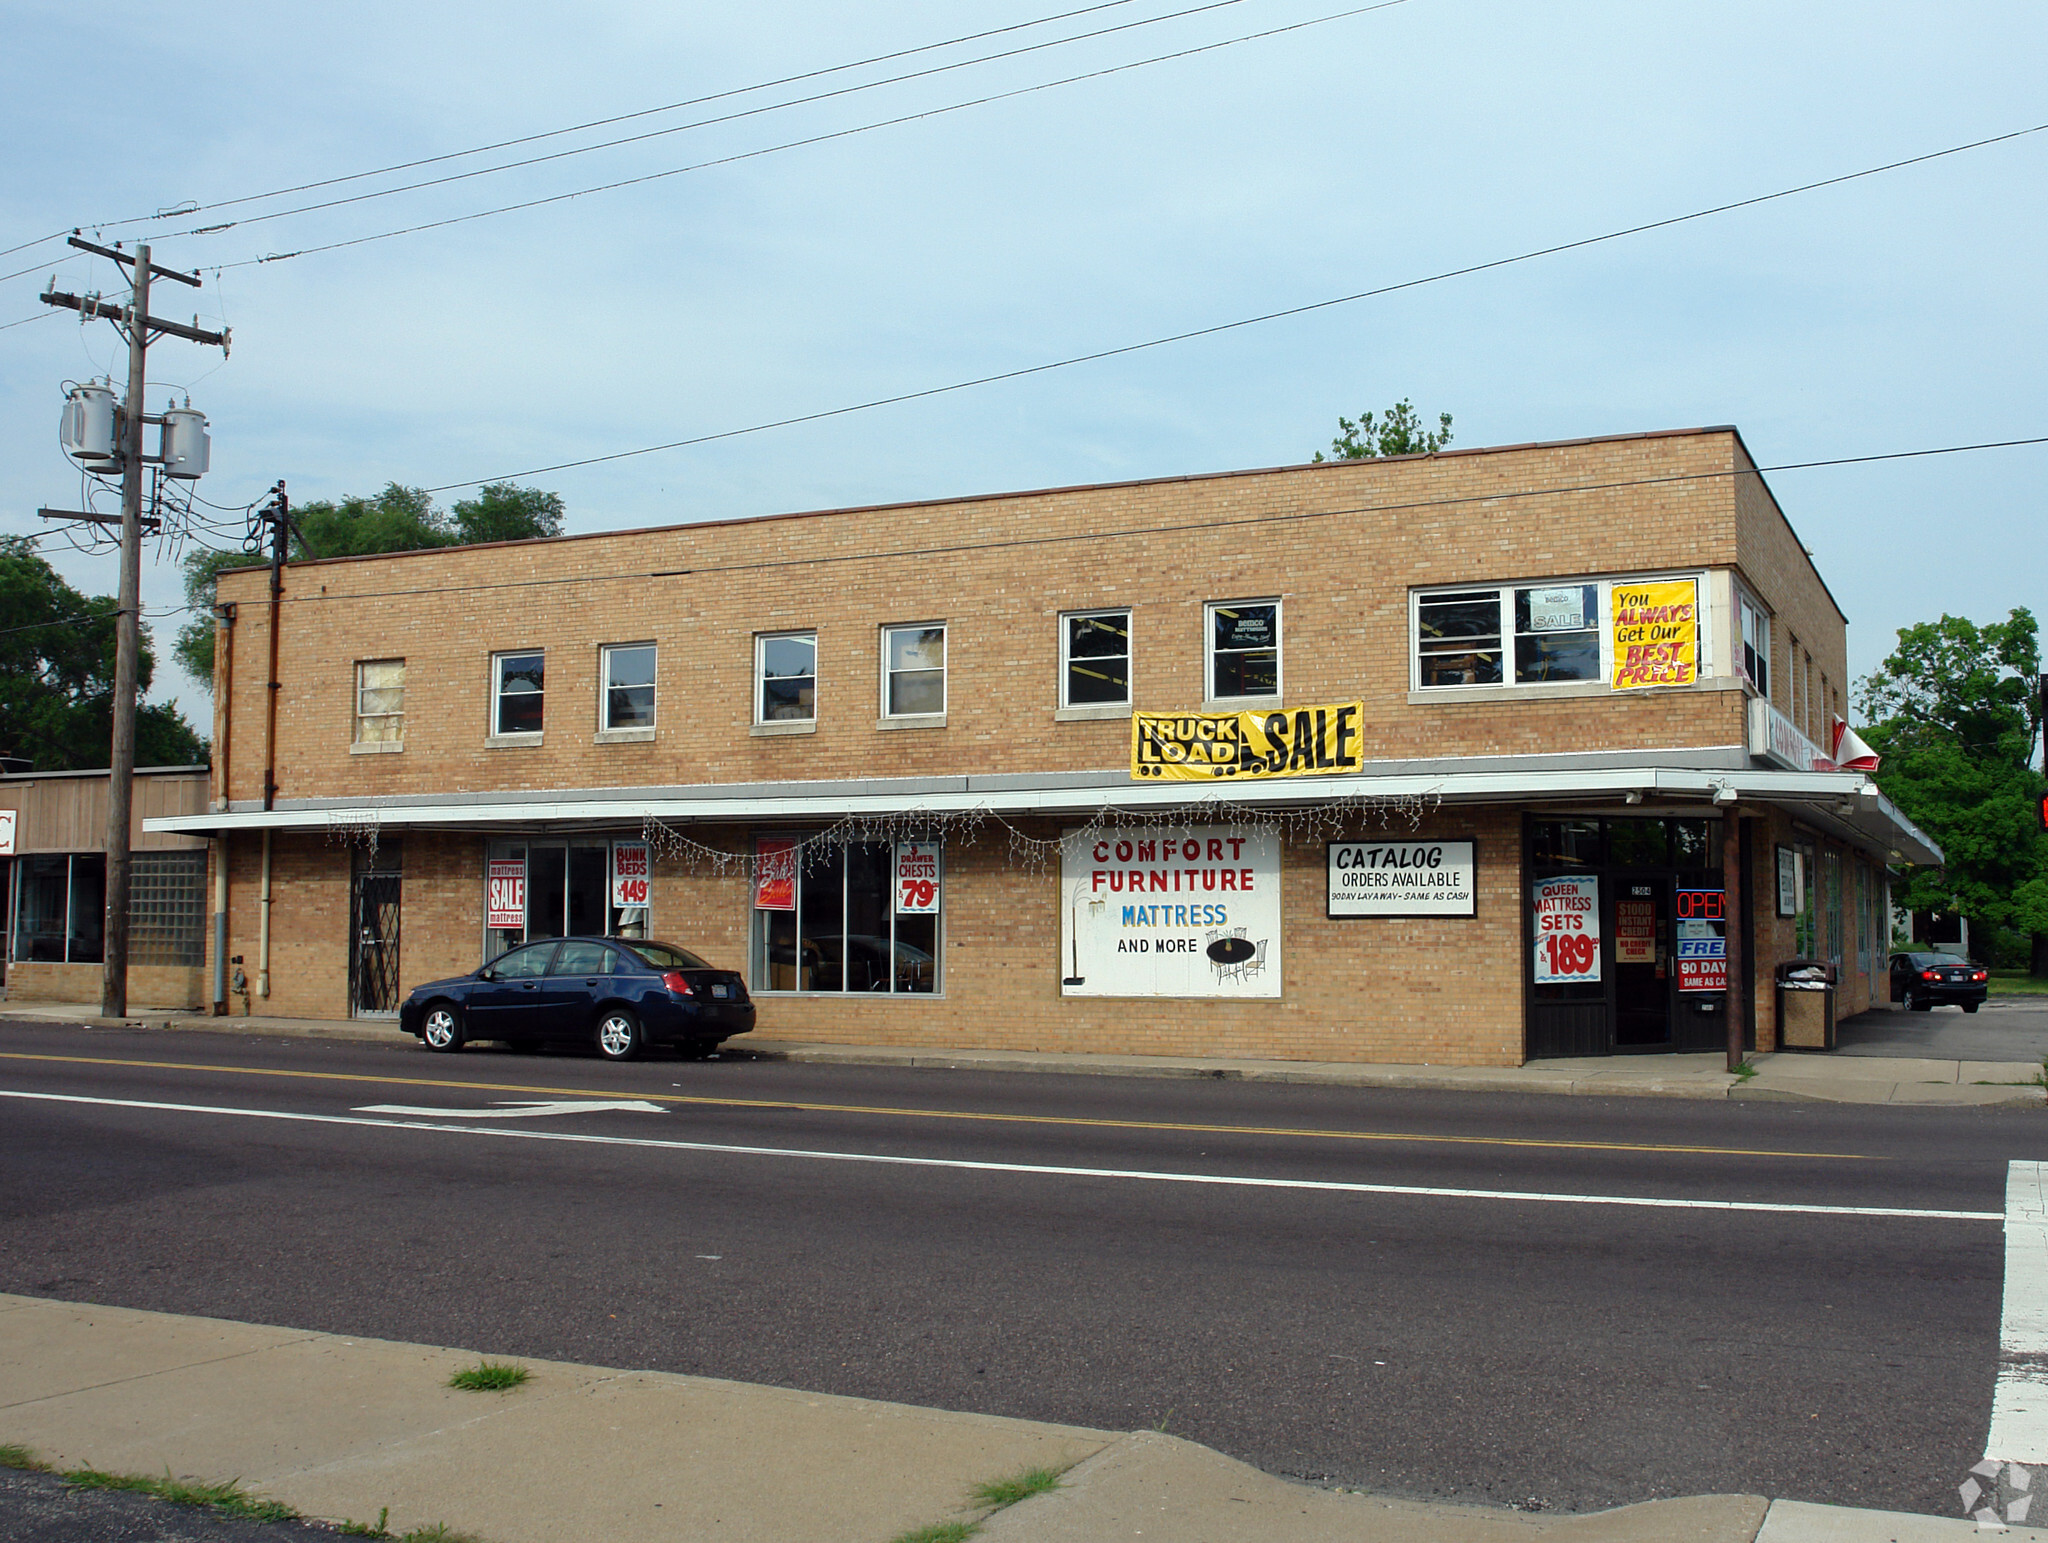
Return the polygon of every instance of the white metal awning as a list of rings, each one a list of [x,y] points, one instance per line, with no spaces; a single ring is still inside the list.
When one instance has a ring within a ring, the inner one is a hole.
[[[265,831],[322,831],[372,819],[383,830],[537,831],[633,827],[650,818],[669,823],[805,822],[849,817],[981,812],[1016,817],[1091,817],[1106,809],[1145,813],[1184,812],[1189,819],[1228,818],[1231,809],[1303,807],[1344,799],[1427,800],[1447,806],[1483,804],[1636,804],[1648,815],[1675,803],[1695,806],[1764,805],[1789,810],[1827,833],[1896,863],[1935,864],[1943,860],[1939,847],[1889,802],[1862,772],[1610,766],[1413,772],[1219,783],[1136,783],[1089,774],[1075,780],[964,777],[927,779],[896,787],[876,781],[746,784],[700,789],[614,789],[514,795],[445,795],[423,799],[301,800],[268,811],[246,808],[146,819],[145,830],[206,837]]]

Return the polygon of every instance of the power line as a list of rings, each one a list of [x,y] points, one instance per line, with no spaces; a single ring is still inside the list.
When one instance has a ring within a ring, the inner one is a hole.
[[[51,310],[46,311],[12,322],[0,325],[0,330],[6,330],[32,322],[54,316],[59,313]]]
[[[1374,3],[1228,39],[853,127],[814,135],[670,169],[360,237],[326,243],[220,265],[206,265],[216,272],[338,250],[613,191],[794,149],[842,139],[1109,76],[1338,21],[1403,4],[1407,0],[1380,0]]]
[[[433,156],[200,205],[182,205],[126,220],[107,222],[98,228],[110,228],[207,212],[429,166],[466,157],[622,123],[814,79],[1044,25],[1135,3],[1131,0],[1110,0],[1023,22],[730,89],[661,106],[616,115]],[[62,230],[52,236],[0,252],[0,258],[65,234]]]
[[[1223,519],[1215,518],[1104,531],[1068,532],[894,550],[840,553],[707,565],[691,568],[631,571],[413,588],[283,596],[285,603],[353,602],[370,598],[396,598],[737,573],[860,562],[883,562],[1085,542],[1157,537],[1162,535],[1290,524],[1355,515],[1407,513],[1508,500],[1608,492],[1640,487],[1710,481],[1807,469],[1820,469],[2045,445],[2048,435],[2031,437],[1598,482],[1545,485],[1425,499]],[[627,531],[592,535],[646,534]],[[417,549],[446,553],[450,548]]]
[[[2046,123],[1731,202],[1336,297],[1134,343],[843,406],[642,447],[427,488],[428,493],[445,492],[552,473],[731,439],[1005,382],[1290,318],[1555,255],[1779,200],[2043,132]]]
[[[0,250],[0,257],[6,257],[61,238],[69,233],[69,227],[54,232],[49,235]]]
[[[1209,0],[1204,4],[1184,10],[866,82],[587,145],[391,187],[254,215],[238,221],[195,228],[158,239],[217,234],[226,230],[369,201],[562,160],[825,101],[1161,23],[1246,3],[1242,0]]]

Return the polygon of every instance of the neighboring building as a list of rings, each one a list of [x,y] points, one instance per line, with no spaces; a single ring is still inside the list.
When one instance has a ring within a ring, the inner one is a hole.
[[[1727,923],[1748,935],[1742,978],[1762,1046],[1774,1044],[1772,966],[1798,953],[1835,961],[1844,1016],[1883,990],[1886,865],[1939,857],[1861,774],[1833,770],[1816,747],[1845,708],[1845,620],[1730,427],[988,496],[289,566],[273,624],[267,571],[223,575],[212,810],[148,825],[230,844],[229,952],[260,958],[257,1010],[325,1017],[390,1012],[403,985],[465,970],[523,938],[643,929],[747,970],[765,1035],[915,1045],[1490,1064],[1542,1055],[1722,1045]],[[1740,813],[1740,891],[1723,901],[1723,818]]]
[[[0,893],[6,897],[6,993],[14,999],[98,1004],[102,997],[108,770],[0,774]],[[139,828],[147,817],[197,816],[207,808],[208,770],[203,766],[137,769],[132,807],[129,1002],[136,1007],[201,1008],[209,999],[206,974],[208,843],[199,837]]]

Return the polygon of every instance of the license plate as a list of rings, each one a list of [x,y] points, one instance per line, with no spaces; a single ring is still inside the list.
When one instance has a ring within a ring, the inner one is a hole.
[[[730,992],[730,987],[720,984],[714,984],[711,988],[711,994],[714,998],[721,999],[729,998]]]

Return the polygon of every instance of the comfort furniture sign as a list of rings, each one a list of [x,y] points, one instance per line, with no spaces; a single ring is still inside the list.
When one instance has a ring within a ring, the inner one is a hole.
[[[1443,916],[1468,918],[1476,914],[1475,842],[1470,841],[1425,841],[1417,842],[1331,842],[1328,847],[1328,893],[1326,913],[1330,918]]]
[[[1277,836],[1244,834],[1223,826],[1190,825],[1069,831],[1062,846],[1062,995],[1070,996],[1197,998],[1278,998],[1281,994],[1280,856]]]
[[[1355,701],[1285,710],[1176,714],[1132,714],[1132,777],[1174,780],[1263,779],[1358,772],[1362,756],[1362,702]]]

